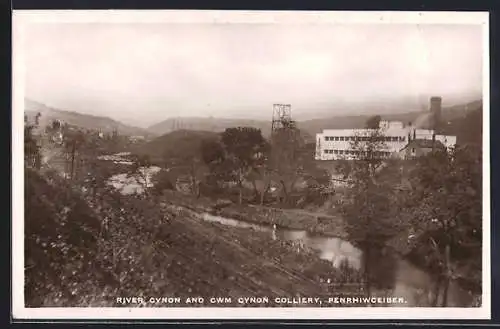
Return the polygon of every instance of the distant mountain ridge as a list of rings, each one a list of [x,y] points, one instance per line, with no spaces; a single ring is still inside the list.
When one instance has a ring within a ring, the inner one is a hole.
[[[367,119],[373,115],[338,116],[309,120],[298,122],[298,127],[313,135],[321,132],[325,129],[338,129],[363,128]],[[382,120],[400,121],[407,125],[411,121],[413,125],[419,119],[424,119],[420,123],[420,128],[430,128],[428,120],[430,116],[423,117],[427,114],[431,113],[428,111],[414,111],[405,113],[381,114]],[[456,105],[442,108],[442,120],[449,121],[465,116],[466,113],[482,106],[482,100],[477,100],[464,104]]]
[[[130,126],[105,116],[97,116],[88,114],[84,114],[76,112],[57,109],[48,106],[42,103],[29,99],[25,99],[24,106],[24,111],[28,118],[34,117],[39,112],[41,113],[40,122],[40,126],[44,127],[49,124],[52,120],[57,119],[72,125],[87,129],[97,129],[109,133],[116,129],[120,134],[127,135],[137,135],[148,136],[152,134],[146,129]]]
[[[186,117],[182,118],[170,118],[157,124],[151,126],[147,129],[156,134],[161,135],[177,130],[189,130],[221,132],[227,128],[239,126],[249,126],[261,129],[264,136],[269,136],[271,131],[271,121],[242,119],[213,118],[191,117]],[[378,113],[372,114],[347,115],[331,116],[307,120],[297,121],[298,127],[309,135],[313,136],[325,129],[339,129],[362,128],[368,118]],[[414,123],[418,119],[422,127],[427,127],[429,124],[424,116],[431,112],[427,111],[416,111],[388,114],[380,113],[383,120],[390,120],[401,121],[406,124],[410,122]],[[449,121],[464,116],[466,112],[482,106],[482,100],[477,100],[468,103],[446,107],[442,107],[442,120]]]
[[[241,119],[215,118],[191,117],[182,117],[180,118],[170,118],[168,119],[153,125],[147,128],[150,132],[161,135],[178,130],[211,131],[209,132],[223,132],[226,128],[241,126],[248,126],[260,129],[265,136],[269,135],[271,131],[271,123],[263,120]]]
[[[140,128],[124,124],[108,117],[83,114],[77,112],[61,110],[49,107],[33,100],[25,99],[25,113],[29,116],[34,116],[38,112],[42,113],[41,126],[48,124],[54,119],[58,119],[73,125],[88,129],[100,129],[105,132],[110,132],[116,129],[120,134],[129,135],[141,135],[147,137],[160,136],[177,130],[189,130],[219,133],[230,127],[248,126],[260,129],[266,138],[271,134],[271,120],[235,119],[211,117],[192,117],[170,118],[146,128]],[[297,125],[309,139],[314,139],[315,135],[325,129],[338,129],[359,128],[363,127],[367,119],[375,114],[343,115],[331,116],[307,120],[297,121]],[[468,112],[482,106],[482,99],[470,102],[442,108],[442,120],[449,121],[463,117]],[[394,120],[406,123],[410,122],[414,123],[418,119],[419,123],[424,126],[428,124],[424,115],[431,112],[427,111],[413,111],[389,114],[380,113],[383,120]]]

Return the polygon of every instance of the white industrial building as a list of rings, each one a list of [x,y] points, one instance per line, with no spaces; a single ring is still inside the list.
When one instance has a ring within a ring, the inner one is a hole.
[[[363,142],[367,141],[370,137],[374,135],[375,129],[325,129],[322,133],[316,134],[316,149],[315,160],[322,160],[354,159],[360,155],[359,153],[363,151]],[[449,149],[456,145],[456,136],[436,135],[434,130],[420,129],[410,125],[405,126],[402,122],[396,121],[381,121],[379,126],[381,139],[383,138],[382,148],[378,152],[381,157],[400,157],[402,151],[411,140],[434,140],[440,143]]]

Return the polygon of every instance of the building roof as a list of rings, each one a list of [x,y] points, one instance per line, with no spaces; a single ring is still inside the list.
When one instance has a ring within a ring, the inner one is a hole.
[[[436,148],[445,149],[446,147],[441,142],[437,140],[421,139],[414,139],[409,142],[402,150],[403,150],[409,147],[427,148],[431,148],[435,147]]]

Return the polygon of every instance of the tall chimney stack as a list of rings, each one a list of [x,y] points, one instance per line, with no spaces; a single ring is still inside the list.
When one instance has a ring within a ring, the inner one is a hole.
[[[442,98],[438,96],[435,96],[430,98],[430,109],[432,117],[432,129],[436,132],[434,133],[439,133],[439,131],[441,127],[441,114]]]

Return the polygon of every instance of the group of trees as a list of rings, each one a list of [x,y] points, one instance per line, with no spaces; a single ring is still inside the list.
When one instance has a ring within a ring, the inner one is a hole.
[[[216,184],[233,183],[239,188],[239,203],[242,203],[244,182],[250,178],[251,174],[259,170],[266,163],[270,146],[262,135],[260,130],[249,127],[240,127],[236,128],[227,128],[221,135],[220,141],[209,141],[202,144],[202,159],[209,169],[211,177]]]
[[[373,259],[372,255],[373,251],[383,249],[389,239],[397,233],[400,228],[397,222],[393,220],[395,215],[394,204],[398,192],[394,187],[400,173],[395,163],[380,156],[380,151],[386,147],[381,131],[377,129],[379,118],[375,117],[367,121],[367,128],[372,128],[350,144],[356,155],[354,159],[339,161],[337,171],[342,174],[348,187],[342,201],[340,209],[344,217],[346,229],[351,241],[357,244],[363,252],[363,271],[367,285],[366,290],[369,295],[373,278],[372,267]]]
[[[482,242],[482,156],[480,147],[472,145],[464,145],[456,148],[450,153],[440,151],[425,157],[420,158],[409,173],[409,178],[412,188],[406,195],[405,205],[402,216],[406,216],[407,224],[412,228],[413,236],[410,242],[415,254],[423,260],[423,264],[432,269],[436,277],[436,282],[433,305],[437,305],[440,300],[443,307],[447,304],[448,289],[451,279],[466,278],[476,288],[480,289],[481,276]]]
[[[375,117],[367,122],[367,127],[371,129],[364,138],[359,138],[352,142],[352,148],[359,151],[353,160],[340,162],[338,169],[345,177],[348,189],[345,197],[340,205],[346,224],[346,228],[350,237],[364,252],[363,266],[368,285],[367,289],[370,293],[372,251],[382,249],[390,239],[400,236],[400,232],[409,232],[408,243],[412,254],[435,275],[436,288],[432,300],[432,305],[446,305],[450,280],[460,277],[476,277],[476,283],[480,284],[481,280],[482,170],[481,147],[473,144],[459,145],[450,152],[439,148],[425,156],[409,161],[381,158],[376,151],[385,149],[383,139],[377,137],[382,133],[376,127],[379,119]]]
[[[220,140],[210,140],[203,143],[201,147],[202,160],[208,170],[208,181],[220,187],[224,185],[231,184],[238,187],[239,193],[238,203],[242,203],[245,183],[249,183],[253,188],[255,198],[262,205],[273,182],[281,189],[281,199],[284,205],[290,203],[290,194],[294,191],[301,180],[306,181],[318,177],[318,181],[325,183],[323,172],[315,166],[313,158],[314,148],[304,142],[299,129],[292,127],[279,129],[274,132],[270,140],[266,140],[259,129],[248,127],[227,128],[221,135]]]

